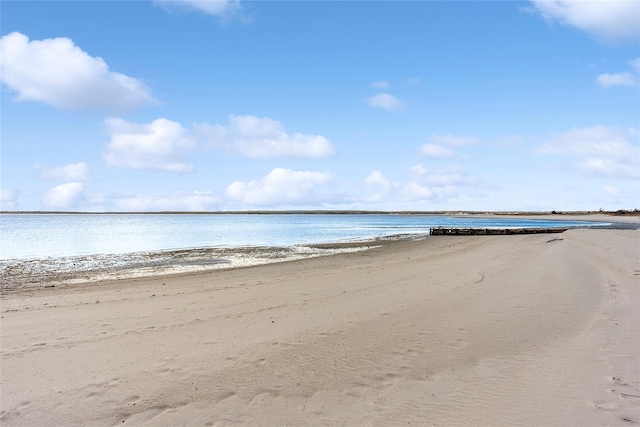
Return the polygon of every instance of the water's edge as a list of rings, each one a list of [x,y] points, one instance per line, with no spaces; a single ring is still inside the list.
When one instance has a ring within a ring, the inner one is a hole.
[[[440,227],[524,228],[541,227],[560,228],[611,227],[612,223],[596,221],[549,219],[477,218],[438,216],[365,215],[329,216],[325,215],[219,216],[216,221],[204,220],[202,216],[176,215],[152,216],[99,216],[88,215],[35,215],[27,217],[12,215],[4,217],[0,231],[6,255],[0,256],[0,289],[4,291],[69,283],[79,283],[235,268],[367,250],[395,240],[413,240],[426,238],[432,229]],[[8,254],[27,255],[9,258]],[[640,224],[624,224],[636,227]]]
[[[158,276],[244,267],[363,251],[378,247],[392,241],[425,239],[427,234],[400,234],[373,239],[332,243],[295,245],[279,247],[198,248],[188,249],[138,252],[123,254],[104,254],[24,260],[0,260],[0,282],[3,291],[20,288],[41,287],[52,287],[65,284],[93,282],[105,280],[127,279],[150,276]]]

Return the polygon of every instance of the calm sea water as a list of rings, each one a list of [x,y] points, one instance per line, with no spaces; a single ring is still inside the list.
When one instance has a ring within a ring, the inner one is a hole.
[[[578,221],[552,221],[474,218],[418,215],[325,215],[293,214],[283,215],[237,214],[229,215],[175,214],[1,214],[0,219],[0,259],[34,259],[99,254],[120,254],[143,251],[158,251],[174,249],[212,247],[269,246],[288,246],[298,244],[321,243],[368,239],[396,234],[428,233],[430,228],[439,226],[468,227],[568,227],[585,225]]]

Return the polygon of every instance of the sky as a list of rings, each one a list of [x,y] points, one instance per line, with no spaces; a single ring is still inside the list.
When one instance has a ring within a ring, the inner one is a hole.
[[[121,1],[2,1],[0,13],[1,142],[0,203],[1,210],[92,211],[201,211],[313,209],[527,211],[640,209],[640,1],[515,1],[208,1],[186,0]]]

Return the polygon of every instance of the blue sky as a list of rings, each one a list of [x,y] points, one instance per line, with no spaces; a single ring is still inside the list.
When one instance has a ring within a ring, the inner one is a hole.
[[[631,209],[640,207],[640,1],[574,1],[272,2],[174,0],[170,1],[2,2],[1,77],[1,207],[6,210],[60,210],[105,211],[320,209],[419,210],[565,210]]]

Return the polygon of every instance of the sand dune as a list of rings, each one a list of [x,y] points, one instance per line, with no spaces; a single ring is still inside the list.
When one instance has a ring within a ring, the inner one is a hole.
[[[640,423],[640,230],[573,230],[557,235],[434,237],[421,241],[394,242],[363,252],[231,270],[7,291],[2,295],[1,363],[1,425],[605,425]]]

